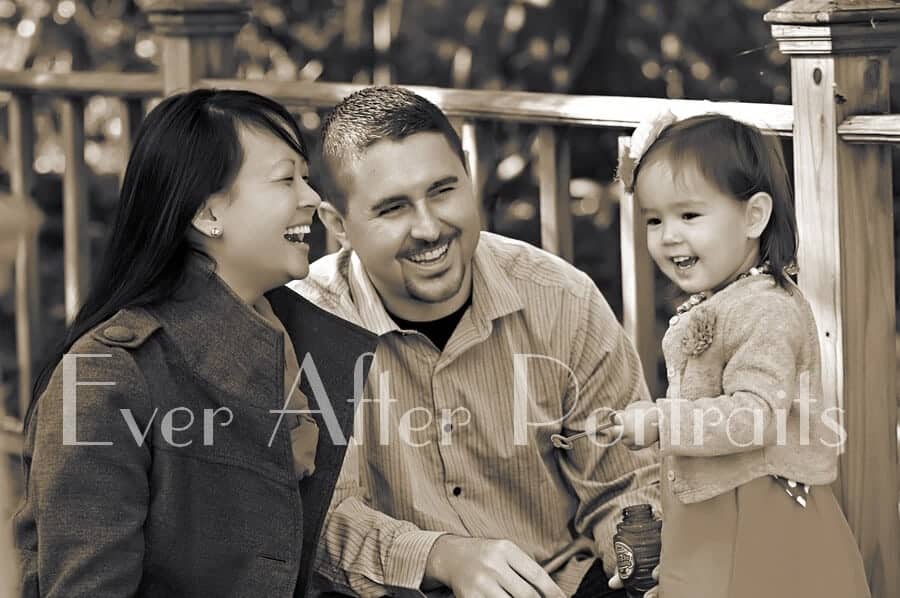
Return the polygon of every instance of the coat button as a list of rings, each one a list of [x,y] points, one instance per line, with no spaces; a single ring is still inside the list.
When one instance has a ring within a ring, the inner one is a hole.
[[[676,476],[675,477],[675,472],[671,470],[670,469],[667,473],[667,479],[670,481],[674,481]]]
[[[122,343],[132,341],[136,335],[131,329],[121,326],[114,325],[104,329],[103,334],[109,340]]]
[[[670,318],[669,322],[669,326],[673,326],[677,324],[679,320],[679,316],[678,315],[674,315]]]

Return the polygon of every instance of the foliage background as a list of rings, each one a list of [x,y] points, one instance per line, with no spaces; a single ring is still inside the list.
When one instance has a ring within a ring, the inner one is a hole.
[[[238,35],[239,77],[372,83],[389,71],[392,83],[573,93],[789,103],[790,76],[787,58],[778,51],[761,16],[779,0],[254,0],[251,20]],[[153,72],[159,68],[159,49],[139,5],[133,0],[0,0],[0,68],[56,72],[82,71]],[[612,183],[619,131],[572,130],[572,211],[574,220],[576,265],[590,274],[621,316],[618,222],[619,187]],[[482,137],[490,167],[482,196],[491,229],[538,244],[540,236],[536,179],[533,172],[533,127],[494,123]],[[65,167],[57,103],[40,98],[36,111],[37,144],[34,165],[38,176],[33,195],[49,218],[41,236],[41,285],[46,341],[57,338],[63,328],[61,177]],[[96,97],[87,103],[85,156],[90,170],[91,221],[88,225],[95,258],[99,255],[127,154],[121,135],[123,106],[115,99]],[[0,391],[13,403],[15,378],[12,296],[0,297]],[[677,297],[669,285],[658,277],[659,333]],[[5,168],[13,148],[6,143],[6,115],[0,113],[0,188],[9,186]],[[313,140],[322,114],[306,113],[297,115]],[[321,234],[314,238],[314,255],[323,251]],[[895,62],[893,82],[900,81]]]

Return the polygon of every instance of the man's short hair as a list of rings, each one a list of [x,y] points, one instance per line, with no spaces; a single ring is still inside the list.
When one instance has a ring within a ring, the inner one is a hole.
[[[382,86],[365,88],[352,93],[339,103],[325,119],[321,132],[321,162],[316,176],[320,177],[320,187],[325,199],[342,213],[346,212],[346,192],[337,181],[340,166],[360,157],[368,147],[381,140],[401,140],[411,135],[422,132],[437,132],[443,135],[462,163],[466,167],[465,156],[459,136],[443,112],[431,102],[407,89],[393,86]]]

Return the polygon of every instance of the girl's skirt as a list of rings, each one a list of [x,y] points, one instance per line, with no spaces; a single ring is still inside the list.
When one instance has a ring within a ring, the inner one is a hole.
[[[819,598],[866,598],[870,596],[861,557],[854,538],[829,486],[812,486],[806,494],[801,485],[791,490],[785,480],[769,476],[759,478],[707,501],[683,505],[672,492],[669,482],[662,476],[663,520],[660,589],[662,598],[795,598],[809,596]],[[804,508],[788,491],[803,498]]]

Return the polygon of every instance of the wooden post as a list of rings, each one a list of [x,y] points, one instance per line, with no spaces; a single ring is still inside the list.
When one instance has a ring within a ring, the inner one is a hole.
[[[227,78],[235,75],[234,36],[249,19],[250,0],[144,0],[141,5],[161,43],[162,67],[165,95],[190,90],[200,78]]]
[[[645,377],[652,396],[657,397],[664,396],[664,389],[660,388],[657,372],[657,364],[660,347],[660,340],[656,335],[654,265],[647,246],[646,226],[632,193],[624,192],[620,204],[620,238],[623,310],[623,327],[634,344],[641,359]],[[619,137],[618,142],[618,151],[620,156],[629,152],[629,137]]]
[[[40,313],[40,292],[38,243],[36,236],[20,235],[15,268],[15,313],[16,351],[18,366],[19,421],[24,417],[31,399],[32,386],[35,377],[34,364],[42,337]],[[8,108],[9,124],[9,144],[14,150],[9,153],[10,185],[13,196],[19,201],[31,196],[34,179],[33,169],[35,141],[33,110],[33,100],[30,95],[14,93],[10,99]],[[0,416],[4,415],[4,409],[0,407]]]
[[[791,56],[796,204],[800,238],[800,284],[813,307],[819,329],[826,407],[839,408],[847,439],[834,489],[860,546],[873,596],[900,596],[900,521],[898,515],[895,373],[895,321],[893,223],[890,148],[884,145],[847,143],[838,136],[838,126],[850,115],[887,113],[889,106],[888,54],[900,41],[900,3],[884,0],[792,0],[765,15],[782,53]]]
[[[75,97],[63,99],[61,114],[62,119],[63,143],[66,161],[63,183],[64,270],[65,276],[65,301],[66,323],[70,325],[76,315],[88,290],[90,275],[90,242],[88,234],[89,218],[89,203],[84,152],[85,141],[84,112],[84,99]]]
[[[569,193],[570,171],[570,148],[568,130],[547,125],[539,125],[537,135],[537,145],[540,203],[541,238],[542,248],[561,257],[570,262],[574,262],[574,246],[572,228],[571,203]]]

